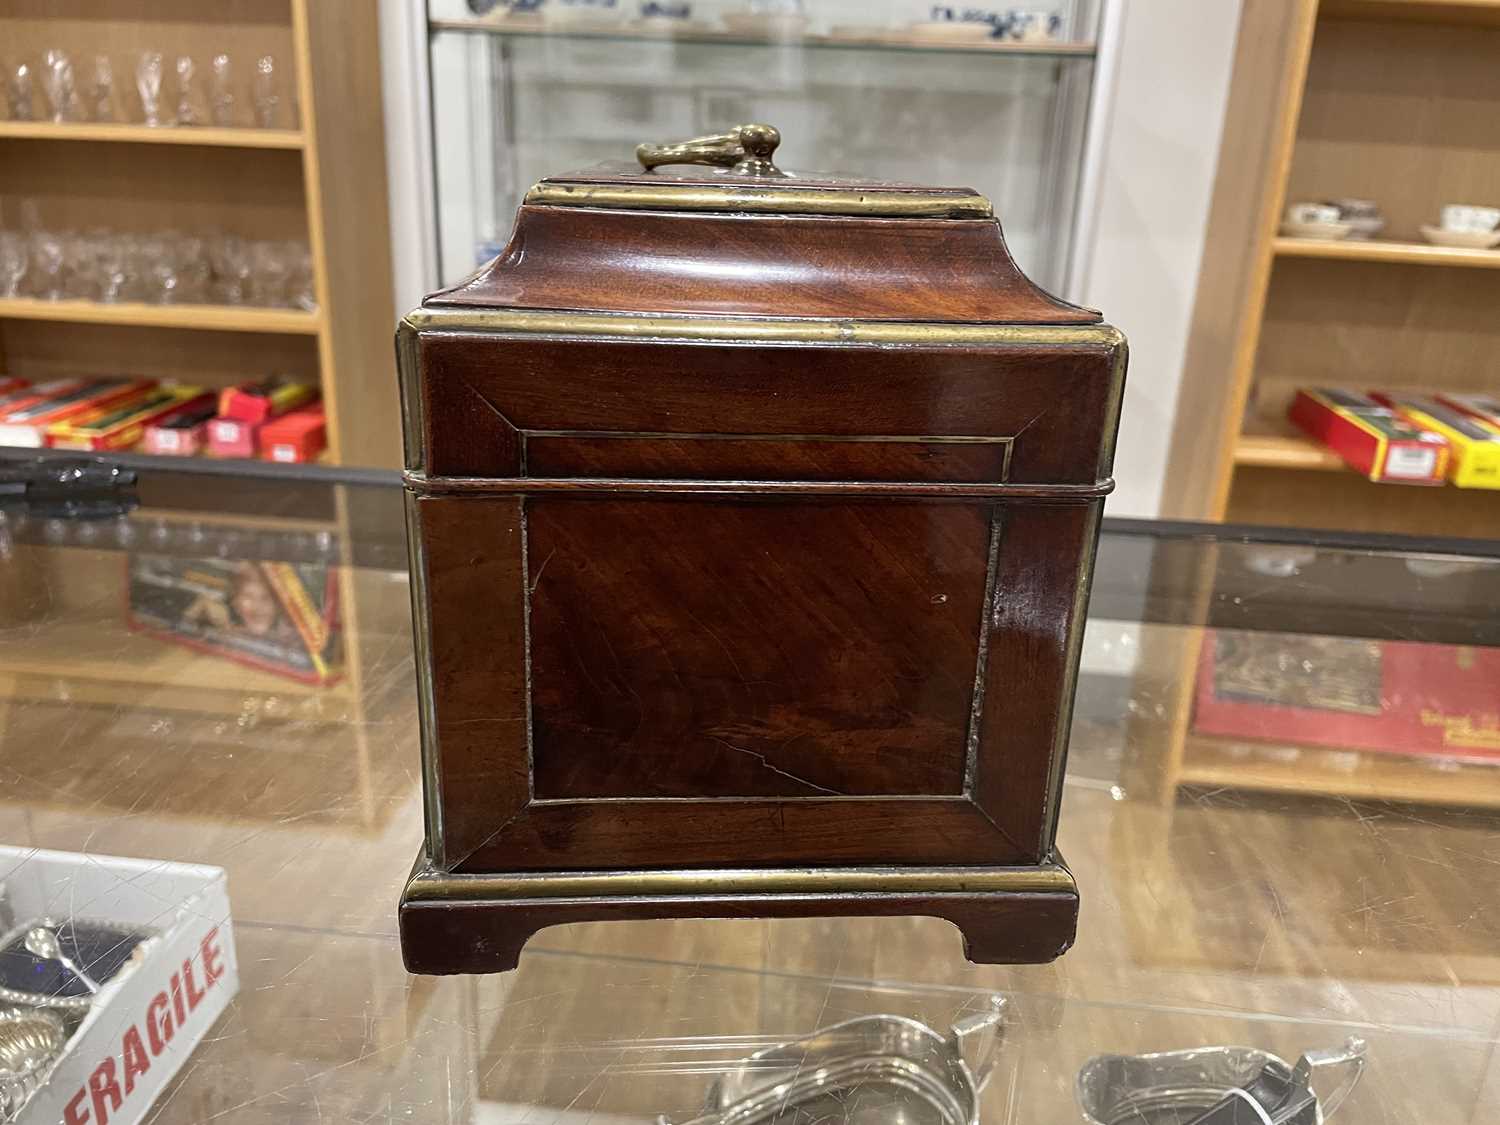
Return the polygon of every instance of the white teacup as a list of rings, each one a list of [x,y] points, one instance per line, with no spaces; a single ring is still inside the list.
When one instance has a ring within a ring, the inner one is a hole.
[[[1288,205],[1285,214],[1285,221],[1294,224],[1315,224],[1340,222],[1342,215],[1339,207],[1332,204],[1316,202],[1298,202]]]
[[[1494,230],[1500,227],[1500,208],[1486,206],[1463,204],[1449,204],[1442,207],[1440,217],[1440,224],[1443,229],[1454,231],[1481,231]]]

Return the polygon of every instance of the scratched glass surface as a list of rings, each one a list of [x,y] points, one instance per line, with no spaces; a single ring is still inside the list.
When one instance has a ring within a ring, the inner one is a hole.
[[[99,916],[108,890],[121,898],[192,863],[225,869],[239,989],[190,1054],[152,1053],[148,1009],[119,1013],[109,1073],[74,1075],[73,1120],[179,1122],[621,1122],[690,1121],[754,1053],[857,1016],[917,1018],[938,1032],[1004,998],[1002,1037],[980,1104],[985,1123],[1081,1121],[1074,1082],[1090,1057],[1235,1043],[1283,1057],[1364,1039],[1368,1070],[1335,1121],[1456,1125],[1500,1118],[1500,770],[1496,770],[1500,559],[1403,546],[1216,538],[1204,529],[1109,524],[1102,540],[1061,814],[1060,846],[1081,886],[1079,943],[1053,966],[970,966],[950,925],[929,919],[610,923],[551,928],[531,941],[515,974],[482,978],[415,978],[403,972],[394,924],[397,895],[421,840],[420,786],[403,524],[399,489],[148,473],[132,510],[73,514],[9,505],[0,524],[0,843],[23,850],[4,875],[4,929],[28,923],[27,878],[80,855],[100,893],[50,891],[51,926]],[[302,633],[275,616],[290,573],[317,599],[334,590],[343,640],[310,666]],[[217,1003],[211,956],[194,944],[177,1002]],[[149,1108],[125,1093],[127,1074],[141,1088],[178,1068]],[[229,657],[236,631],[257,635],[256,667]],[[186,587],[175,636],[156,597]],[[148,861],[116,872],[112,855]]]

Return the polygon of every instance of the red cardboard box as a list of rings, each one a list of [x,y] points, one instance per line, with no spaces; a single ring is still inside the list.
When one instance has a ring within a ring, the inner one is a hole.
[[[1299,389],[1288,412],[1288,418],[1306,433],[1338,454],[1349,466],[1375,482],[1438,485],[1444,484],[1450,451],[1444,437],[1411,425],[1392,410],[1366,395],[1335,388]]]
[[[1286,744],[1424,755],[1500,763],[1500,650],[1476,647],[1218,630],[1210,635],[1200,657],[1193,728],[1196,733]]]
[[[207,426],[216,413],[217,403],[211,394],[184,405],[182,409],[146,426],[142,441],[142,448],[147,453],[171,456],[193,456],[203,451],[207,440]]]
[[[305,463],[314,460],[326,446],[326,423],[323,407],[319,404],[293,411],[267,423],[259,431],[258,442],[261,458],[284,463]]]
[[[211,456],[225,458],[254,458],[258,424],[220,416],[212,419],[207,423],[208,439],[208,452]]]

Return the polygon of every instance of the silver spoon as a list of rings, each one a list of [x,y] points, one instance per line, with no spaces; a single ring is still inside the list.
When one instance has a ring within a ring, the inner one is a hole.
[[[56,960],[71,972],[93,993],[98,993],[100,986],[73,959],[64,952],[54,930],[45,926],[37,926],[27,932],[24,939],[25,948],[34,955],[45,960]]]

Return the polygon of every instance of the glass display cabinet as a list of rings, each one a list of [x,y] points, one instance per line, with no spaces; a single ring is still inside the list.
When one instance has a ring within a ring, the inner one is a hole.
[[[992,198],[1012,252],[1022,270],[1047,289],[1066,296],[1077,280],[1069,275],[1079,215],[1087,213],[1086,135],[1094,93],[1099,30],[1108,0],[1033,0],[1028,4],[973,7],[916,0],[552,0],[428,0],[429,64],[441,281],[452,284],[501,250],[525,189],[545,175],[630,157],[637,143],[711,134],[743,121],[771,121],[784,137],[778,158],[784,168],[975,188]]]

